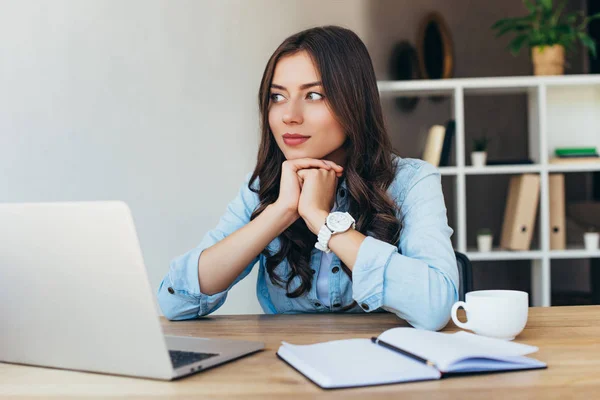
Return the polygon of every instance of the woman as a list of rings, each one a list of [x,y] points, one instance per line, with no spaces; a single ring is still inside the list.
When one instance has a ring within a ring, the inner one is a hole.
[[[365,45],[354,32],[340,27],[327,26],[305,30],[286,39],[270,58],[263,75],[259,96],[262,135],[256,165],[214,230],[207,233],[198,247],[173,260],[158,290],[158,299],[164,315],[170,319],[188,319],[210,314],[224,303],[229,289],[246,276],[258,261],[257,297],[265,313],[354,312],[390,311],[419,329],[439,330],[448,322],[452,304],[457,300],[458,275],[456,261],[450,239],[453,231],[448,225],[439,172],[434,167],[420,160],[401,158],[394,154],[384,125],[374,70]]]

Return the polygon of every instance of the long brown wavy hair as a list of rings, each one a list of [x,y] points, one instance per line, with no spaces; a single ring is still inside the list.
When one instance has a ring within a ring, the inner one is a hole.
[[[394,245],[399,242],[400,224],[396,216],[397,205],[386,193],[396,174],[396,165],[393,159],[393,151],[384,123],[374,69],[366,47],[359,37],[352,31],[338,26],[324,26],[304,30],[285,39],[270,58],[263,73],[259,93],[261,137],[256,166],[248,186],[259,195],[260,203],[251,216],[252,220],[278,199],[282,167],[285,157],[275,141],[268,120],[270,104],[270,89],[276,64],[283,57],[304,51],[308,53],[320,74],[327,104],[347,135],[344,145],[346,156],[344,175],[348,191],[349,212],[356,220],[356,230]],[[266,249],[262,252],[267,258],[266,268],[272,283],[286,288],[288,298],[298,297],[310,290],[313,278],[309,260],[317,238],[308,228],[303,219],[299,218],[279,236],[281,245],[277,253],[272,254]],[[290,276],[280,277],[273,271],[286,257],[291,269]],[[300,285],[290,292],[290,281],[299,276]],[[253,189],[253,182],[259,177],[259,189]],[[342,264],[343,270],[351,277],[348,267]]]

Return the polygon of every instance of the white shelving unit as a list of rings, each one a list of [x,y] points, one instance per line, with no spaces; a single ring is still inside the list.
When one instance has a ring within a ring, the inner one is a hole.
[[[575,259],[600,257],[600,251],[592,252],[582,249],[550,250],[549,221],[549,173],[562,173],[600,171],[600,163],[564,165],[549,164],[549,159],[556,147],[595,146],[600,147],[600,75],[569,75],[565,76],[538,77],[531,76],[402,81],[378,81],[381,97],[446,95],[452,102],[453,116],[456,122],[455,138],[452,149],[455,153],[456,166],[438,168],[442,175],[456,176],[456,226],[453,227],[457,235],[457,250],[465,253],[472,261],[495,260],[532,260],[532,303],[538,306],[550,306],[551,293],[550,268],[552,259]],[[467,247],[466,175],[518,174],[535,173],[541,176],[539,215],[539,225],[540,248],[529,251],[510,251],[496,249],[488,253],[481,253]],[[492,95],[526,93],[528,100],[528,113],[529,127],[528,132],[529,156],[535,163],[528,165],[502,165],[477,168],[466,164],[468,153],[465,147],[464,97],[471,95]]]

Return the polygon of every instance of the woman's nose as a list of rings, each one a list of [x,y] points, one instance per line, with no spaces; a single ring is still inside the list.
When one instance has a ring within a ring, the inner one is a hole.
[[[282,118],[283,122],[287,124],[300,124],[303,122],[302,105],[298,101],[290,100],[286,106],[286,108]]]

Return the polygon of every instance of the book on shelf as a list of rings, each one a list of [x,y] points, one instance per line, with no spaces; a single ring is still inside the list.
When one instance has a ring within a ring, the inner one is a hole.
[[[553,250],[564,250],[566,247],[566,218],[565,195],[565,179],[564,174],[549,174],[549,181],[550,213],[550,248]]]
[[[540,176],[537,174],[523,174],[510,177],[507,200],[503,220],[500,244],[501,248],[512,250],[529,250],[532,238],[534,225],[538,207],[540,190]]]
[[[579,154],[562,155],[557,157],[563,159],[571,158],[575,158],[594,157],[600,157],[600,155],[597,153],[577,153]]]
[[[449,120],[446,125],[444,138],[439,165],[440,166],[449,166],[450,164],[452,142],[455,132],[455,120]]]
[[[525,356],[537,351],[538,347],[485,337],[463,331],[452,333],[435,332],[405,327],[399,327],[386,330],[376,338],[366,339],[346,339],[306,345],[294,345],[284,341],[276,353],[279,357],[320,387],[328,389],[347,387],[355,387],[415,381],[434,380],[459,375],[479,373],[547,368],[545,363]]]
[[[583,164],[596,163],[600,163],[600,157],[554,157],[549,160],[549,164]]]
[[[596,147],[574,147],[566,148],[555,148],[555,155],[558,157],[572,156],[583,155],[592,155],[597,154]]]
[[[441,125],[434,125],[429,129],[422,157],[423,160],[431,164],[436,167],[440,166],[439,165],[444,141],[445,133],[445,127]]]

